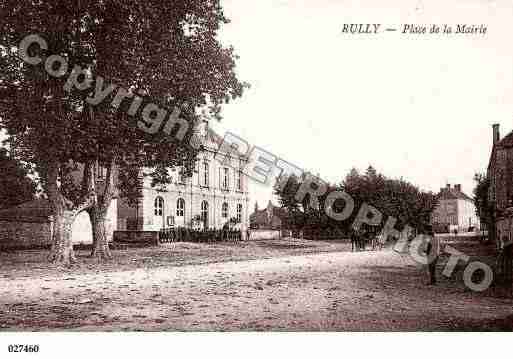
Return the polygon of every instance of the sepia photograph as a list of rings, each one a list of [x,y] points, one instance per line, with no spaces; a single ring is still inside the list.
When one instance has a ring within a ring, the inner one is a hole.
[[[493,332],[504,342],[513,328],[513,2],[506,0],[145,0],[0,0],[0,356],[62,357],[68,353],[45,341],[72,335],[66,344],[74,347],[91,338],[77,356],[95,350],[95,341],[126,343],[124,357],[140,357],[140,345],[182,340],[209,352],[208,345],[196,345],[211,334],[230,347],[229,335],[241,335],[237,357],[260,340],[256,333],[266,333],[270,342],[290,333],[288,343],[297,343],[298,356],[328,356],[330,351],[301,353],[300,346],[326,340],[351,342],[351,335],[415,333],[422,348],[441,334]],[[357,347],[373,347],[365,339]]]

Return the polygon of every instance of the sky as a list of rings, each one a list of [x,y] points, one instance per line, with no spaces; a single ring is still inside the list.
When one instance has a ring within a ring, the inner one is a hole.
[[[230,131],[286,160],[331,182],[341,182],[352,166],[362,170],[371,165],[389,177],[402,177],[426,190],[437,191],[448,183],[463,185],[464,192],[471,194],[474,186],[473,175],[486,170],[492,143],[492,123],[500,124],[503,137],[513,129],[513,5],[510,1],[460,0],[446,1],[295,0],[262,0],[256,1],[222,0],[224,10],[231,23],[223,27],[220,37],[224,43],[233,45],[240,57],[237,70],[241,80],[249,82],[252,86],[243,97],[225,107],[223,122],[211,125],[219,132]],[[400,28],[404,24],[483,24],[487,26],[487,35],[421,35],[387,32],[374,35],[342,34],[342,26],[346,24],[378,23],[385,27]],[[265,206],[271,195],[271,189],[253,183],[251,189],[253,199]]]
[[[237,71],[240,79],[252,85],[243,97],[224,107],[222,122],[211,125],[219,134],[229,131],[291,163],[334,183],[341,182],[352,166],[364,171],[370,164],[389,177],[401,177],[426,190],[436,192],[447,184],[462,184],[465,193],[472,194],[474,173],[486,170],[492,143],[492,124],[499,123],[503,137],[513,129],[513,3],[509,0],[386,0],[221,0],[225,13],[232,23],[223,26],[220,36],[222,43],[233,45],[239,57]],[[421,35],[387,32],[374,35],[342,34],[343,24],[378,23],[385,27],[400,28],[404,24],[483,24],[487,26],[487,35]],[[252,182],[250,188],[253,207],[255,200],[263,207],[271,197],[272,189]]]

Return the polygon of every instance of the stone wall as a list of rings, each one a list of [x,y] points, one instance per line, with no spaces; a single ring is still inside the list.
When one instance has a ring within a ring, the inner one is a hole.
[[[50,222],[23,222],[19,221],[15,222],[2,220],[4,221],[0,221],[0,250],[29,249],[49,248],[51,246],[52,230],[52,226]]]
[[[509,205],[509,200],[511,193],[512,177],[510,171],[513,166],[513,151],[510,149],[500,149],[496,151],[495,157],[492,161],[489,174],[491,182],[490,195],[492,201],[495,200],[497,209],[506,209]]]
[[[155,246],[159,245],[159,232],[155,231],[114,231],[114,236],[113,234],[114,242],[122,244],[135,244],[142,245]]]
[[[0,219],[0,250],[33,249],[49,248],[51,246],[52,230],[53,225],[49,220],[34,218]],[[82,212],[77,217],[72,228],[72,241],[74,245],[90,245],[93,243],[92,232],[92,227],[90,221],[89,216],[86,212]],[[106,227],[107,239],[110,243],[113,239],[113,234],[117,225],[117,215],[116,213],[117,203],[113,203],[108,212]]]
[[[510,213],[510,216],[501,217],[497,219],[496,225],[498,245],[500,247],[502,247],[502,243],[513,240],[513,215],[512,217]]]

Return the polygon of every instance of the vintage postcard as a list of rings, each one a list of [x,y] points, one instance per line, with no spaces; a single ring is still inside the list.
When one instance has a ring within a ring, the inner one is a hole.
[[[138,351],[150,343],[156,355],[165,341],[177,339],[176,333],[298,333],[291,343],[308,343],[308,333],[322,333],[321,342],[333,333],[444,332],[511,332],[513,328],[513,2],[505,0],[207,0],[1,0],[0,13],[0,330],[0,357],[61,357],[67,353],[36,333],[56,333],[56,340],[72,332],[123,346],[125,357],[148,355]],[[257,336],[244,336],[238,344],[245,351]],[[95,345],[87,345],[77,355],[99,352]],[[132,336],[136,332],[152,333],[159,336]],[[322,355],[298,349],[298,355]],[[64,345],[82,342],[78,335]],[[204,344],[205,356],[215,353]],[[109,336],[123,332],[124,339]]]

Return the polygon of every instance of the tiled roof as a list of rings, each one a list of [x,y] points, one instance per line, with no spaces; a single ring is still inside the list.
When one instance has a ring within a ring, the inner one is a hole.
[[[498,149],[500,149],[513,148],[513,132],[511,132],[496,144],[494,145],[493,146],[490,157],[489,162],[488,168],[490,169],[492,165],[495,160],[495,156]]]
[[[506,136],[501,140],[497,143],[495,147],[500,148],[508,148],[513,147],[513,132],[512,132]]]
[[[214,150],[219,150],[223,144],[224,138],[215,132],[212,128],[208,126],[206,130],[206,140],[203,144],[208,147],[209,147],[209,142],[210,142],[215,145]],[[238,155],[242,157],[246,157],[246,154],[242,153],[237,148],[234,152]]]
[[[255,212],[250,215],[250,220],[255,223],[262,224],[266,224],[267,222],[267,214],[265,210],[260,210],[256,212]]]
[[[251,214],[250,217],[251,221],[258,224],[267,224],[268,220],[267,212],[269,207],[271,208],[272,212],[272,217],[277,217],[281,219],[286,215],[286,210],[283,208],[275,206],[271,203],[270,203],[267,208],[261,209],[263,210],[258,210]]]
[[[219,146],[222,144],[223,140],[223,138],[217,134],[214,130],[209,127],[207,129],[207,138],[208,140],[213,142],[214,143],[218,146]]]
[[[458,189],[453,188],[447,189],[449,188],[446,188],[438,194],[438,199],[441,200],[446,200],[461,199],[474,202],[473,201],[473,199],[461,191],[456,190]]]

